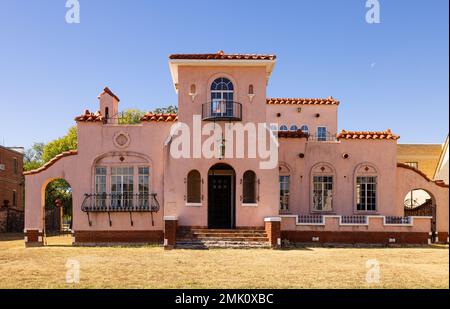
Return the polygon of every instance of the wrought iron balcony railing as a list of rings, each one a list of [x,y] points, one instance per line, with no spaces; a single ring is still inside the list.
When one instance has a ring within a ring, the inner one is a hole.
[[[119,194],[110,194],[103,193],[99,194],[85,194],[85,198],[82,204],[82,211],[87,212],[158,212],[160,208],[159,202],[157,201],[155,193],[141,194],[142,193],[134,194],[129,194],[125,193]]]
[[[107,213],[109,218],[109,223],[111,227],[112,225],[111,213],[128,212],[130,215],[130,222],[133,227],[133,223],[132,212],[146,212],[151,214],[152,221],[152,225],[154,225],[153,214],[160,210],[160,206],[158,200],[156,199],[157,193],[148,193],[144,194],[140,193],[136,194],[129,194],[125,193],[119,194],[112,194],[102,193],[100,194],[85,194],[85,197],[81,207],[82,211],[87,213],[89,224],[91,227],[92,223],[89,213],[93,212],[96,213]]]
[[[214,100],[214,101],[202,104],[202,120],[218,121],[222,120],[231,121],[242,121],[242,105],[241,103],[225,100]]]

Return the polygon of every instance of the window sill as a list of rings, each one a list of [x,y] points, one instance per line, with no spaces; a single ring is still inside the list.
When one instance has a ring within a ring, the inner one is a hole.
[[[241,206],[244,207],[258,207],[258,203],[242,203]]]
[[[201,207],[203,206],[202,203],[185,203],[185,206],[188,207]]]

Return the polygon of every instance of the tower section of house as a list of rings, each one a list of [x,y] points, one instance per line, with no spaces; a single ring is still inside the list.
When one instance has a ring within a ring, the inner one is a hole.
[[[261,157],[258,148],[259,144],[270,145],[270,135],[266,110],[266,88],[275,63],[275,55],[236,55],[220,53],[214,54],[175,54],[170,56],[169,63],[174,87],[178,94],[179,120],[190,134],[190,152],[183,158],[167,156],[165,175],[165,210],[167,214],[177,215],[179,226],[191,226],[229,228],[258,227],[263,225],[265,217],[278,213],[279,194],[278,189],[278,164],[277,159],[270,169],[261,168],[261,163],[270,159]],[[234,131],[226,136],[227,128]],[[202,131],[215,136],[201,135]],[[257,132],[265,138],[261,139]]]

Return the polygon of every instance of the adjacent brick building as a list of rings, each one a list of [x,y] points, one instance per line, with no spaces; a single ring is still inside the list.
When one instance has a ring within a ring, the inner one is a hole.
[[[24,192],[23,161],[23,148],[11,148],[0,146],[0,232],[13,231],[21,231],[23,224]]]

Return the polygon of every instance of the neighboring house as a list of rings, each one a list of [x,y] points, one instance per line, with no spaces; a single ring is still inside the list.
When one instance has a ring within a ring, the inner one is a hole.
[[[449,184],[449,137],[448,135],[444,144],[443,144],[439,160],[437,165],[436,168],[433,179],[436,180],[441,180],[445,182],[447,184]]]
[[[433,179],[439,160],[442,150],[442,144],[397,144],[397,161],[411,166],[421,171],[430,178]]]
[[[436,170],[442,150],[442,144],[397,144],[397,161],[419,170],[425,174],[429,179],[434,179],[434,174]],[[405,196],[405,207],[410,208],[420,207],[430,199],[430,195],[425,190],[413,190]]]
[[[0,146],[0,232],[13,231],[23,231],[23,206],[24,188],[23,165],[23,148],[15,147],[8,147]]]
[[[299,98],[267,98],[266,89],[276,61],[275,55],[219,54],[175,54],[168,58],[173,85],[178,95],[179,114],[146,114],[137,125],[121,125],[119,119],[119,98],[107,87],[99,96],[99,112],[88,111],[75,118],[78,132],[78,149],[59,155],[39,169],[26,173],[26,214],[25,233],[27,246],[36,246],[45,244],[43,193],[49,181],[63,177],[72,187],[74,244],[124,242],[162,242],[168,248],[181,244],[181,240],[224,241],[266,242],[275,248],[284,241],[299,242],[389,243],[428,243],[432,225],[431,217],[404,218],[404,196],[413,189],[422,188],[433,194],[439,233],[448,234],[448,186],[431,180],[413,167],[397,162],[397,135],[390,131],[338,131],[337,115],[340,102],[331,97],[321,99]],[[235,129],[232,135],[227,135],[227,128]]]

